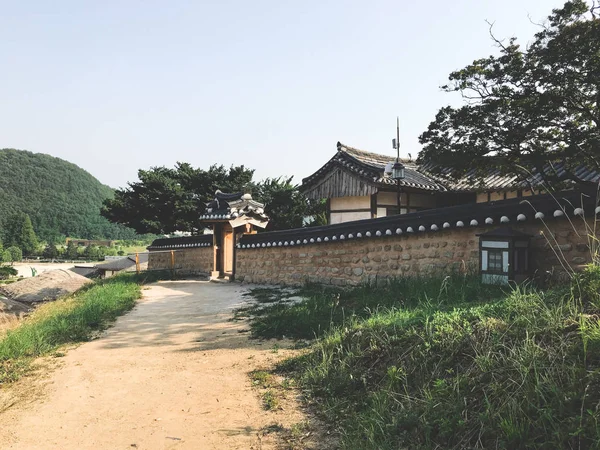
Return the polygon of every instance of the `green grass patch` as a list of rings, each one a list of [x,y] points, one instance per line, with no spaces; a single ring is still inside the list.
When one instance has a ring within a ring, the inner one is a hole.
[[[30,363],[34,358],[55,352],[61,345],[87,341],[92,337],[94,332],[105,328],[120,315],[130,310],[141,295],[141,284],[162,278],[164,274],[158,273],[148,274],[122,274],[106,280],[100,280],[82,289],[71,297],[42,305],[38,308],[18,327],[5,333],[0,340],[0,384],[15,381],[29,369]]]
[[[400,280],[385,288],[361,287],[349,291],[311,290],[303,301],[293,305],[277,304],[261,308],[250,323],[256,337],[292,336],[298,338],[319,337],[302,356],[280,363],[279,370],[292,374],[325,419],[339,430],[343,449],[447,448],[540,448],[600,448],[600,314],[599,303],[600,269],[592,268],[572,284],[543,291],[530,287],[512,290],[481,285],[476,278],[464,277]]]
[[[267,388],[271,387],[275,385],[274,378],[272,374],[266,371],[262,370],[257,370],[250,373],[250,376],[253,386],[261,388]]]
[[[476,302],[483,298],[491,300],[501,298],[504,290],[498,287],[481,285],[477,276],[453,276],[430,278],[408,278],[395,280],[385,287],[360,286],[354,289],[344,290],[316,285],[308,285],[294,292],[275,288],[262,288],[251,291],[251,295],[256,295],[258,303],[239,310],[236,317],[251,317],[251,330],[254,337],[267,339],[287,337],[297,339],[313,339],[321,336],[332,327],[338,326],[355,319],[368,317],[378,310],[389,308],[411,307],[416,305],[425,306],[438,310],[455,304]],[[300,297],[304,300],[297,302],[289,302],[290,297]],[[270,298],[269,302],[265,302],[263,298]]]
[[[266,410],[270,410],[272,411],[278,409],[280,404],[278,396],[276,391],[272,389],[268,389],[267,391],[263,393],[262,398],[263,402],[263,406]]]

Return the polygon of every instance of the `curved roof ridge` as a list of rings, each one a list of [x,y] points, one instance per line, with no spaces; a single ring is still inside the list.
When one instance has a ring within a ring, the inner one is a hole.
[[[338,152],[343,152],[351,156],[359,157],[359,159],[366,158],[372,159],[377,161],[384,165],[389,162],[393,162],[396,160],[396,156],[382,154],[363,150],[353,147],[345,145],[338,141],[337,144],[337,148]],[[412,164],[416,166],[416,161],[411,159],[405,158],[400,158],[400,161],[404,164]]]

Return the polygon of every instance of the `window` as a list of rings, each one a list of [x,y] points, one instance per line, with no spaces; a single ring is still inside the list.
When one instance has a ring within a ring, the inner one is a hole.
[[[503,273],[503,258],[502,251],[496,250],[488,250],[488,259],[487,270],[491,272]]]
[[[387,206],[386,209],[387,216],[397,215],[398,213],[398,207],[396,206]],[[401,207],[400,212],[400,214],[405,214],[407,213],[407,209],[403,207]]]

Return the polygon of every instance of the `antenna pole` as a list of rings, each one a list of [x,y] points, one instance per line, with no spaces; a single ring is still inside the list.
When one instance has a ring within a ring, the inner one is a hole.
[[[400,183],[400,179],[396,179],[397,187],[397,202],[398,214],[401,214],[401,198]],[[400,151],[399,129],[399,116],[397,116],[397,138],[396,142],[397,154],[397,158],[396,163],[398,164],[400,162],[399,149]]]
[[[399,162],[400,158],[399,153],[400,148],[399,131],[399,118],[397,115],[397,139],[396,143],[397,151],[397,161],[395,162]]]

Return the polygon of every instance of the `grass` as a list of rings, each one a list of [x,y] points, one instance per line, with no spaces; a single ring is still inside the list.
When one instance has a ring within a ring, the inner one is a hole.
[[[105,328],[120,315],[131,309],[141,295],[141,284],[163,278],[161,273],[146,274],[125,274],[95,282],[91,286],[83,288],[71,297],[42,305],[38,308],[18,327],[7,332],[0,340],[0,384],[16,381],[30,369],[32,360],[37,357],[57,352],[60,346],[86,341],[93,337],[94,333]]]
[[[263,401],[263,405],[266,410],[271,410],[271,411],[275,410],[279,408],[279,399],[277,394],[274,390],[270,389],[269,389],[265,392],[264,392],[262,397]]]
[[[265,338],[276,338],[313,339],[321,336],[331,328],[355,319],[368,317],[380,309],[429,305],[433,308],[440,309],[457,302],[467,303],[476,301],[481,298],[495,299],[503,296],[503,288],[481,285],[477,277],[456,276],[430,278],[398,279],[388,286],[374,290],[371,286],[361,286],[351,290],[342,290],[316,285],[308,285],[294,292],[272,288],[256,288],[249,293],[258,298],[258,304],[239,310],[237,316],[252,316],[251,330],[254,337]],[[302,297],[303,301],[291,303],[287,301],[291,297]]]
[[[476,278],[455,276],[443,278],[400,280],[385,288],[362,287],[349,291],[333,291],[312,286],[304,289],[305,300],[292,305],[273,303],[253,311],[252,332],[257,337],[291,336],[296,338],[319,337],[304,354],[280,364],[277,370],[291,373],[328,422],[339,431],[342,449],[447,448],[549,448],[579,449],[600,447],[600,269],[593,267],[569,286],[559,286],[543,291],[530,286],[511,290],[481,285]]]

